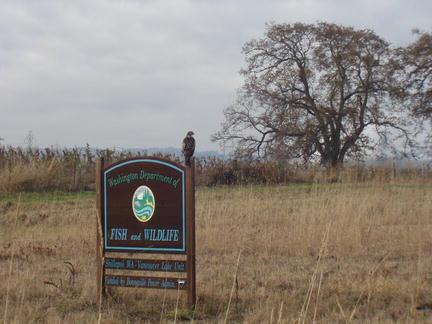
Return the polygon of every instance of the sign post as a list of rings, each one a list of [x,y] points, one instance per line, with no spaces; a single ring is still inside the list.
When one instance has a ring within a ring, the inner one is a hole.
[[[96,218],[96,278],[97,294],[100,304],[102,296],[105,292],[104,281],[103,282],[104,274],[103,248],[102,239],[102,226],[101,222],[102,216],[102,209],[103,203],[101,190],[102,186],[102,171],[104,167],[104,160],[105,159],[101,158],[96,161],[96,211],[97,209]]]
[[[188,305],[193,308],[196,300],[195,269],[195,221],[194,162],[188,167],[169,160],[150,157],[139,157],[120,161],[105,167],[103,159],[98,160],[96,165],[97,217],[97,240],[96,244],[97,272],[96,280],[99,298],[103,298],[106,286],[186,290],[188,295]],[[125,275],[123,271],[150,271],[160,273],[154,276]],[[134,257],[122,258],[110,253],[138,253],[147,255],[144,259]],[[156,254],[170,254],[180,256],[175,260],[168,258],[150,258]],[[167,273],[176,273],[180,275],[186,273],[186,277],[167,275]],[[186,260],[179,257],[186,254]]]
[[[187,290],[188,288],[188,304],[191,308],[194,307],[196,300],[196,286],[195,251],[195,160],[196,159],[192,158],[191,165],[188,169],[187,175],[188,183],[189,188],[191,189],[188,196],[188,203],[189,209],[188,214],[192,216],[188,218],[188,242],[187,265],[187,275],[189,284]]]

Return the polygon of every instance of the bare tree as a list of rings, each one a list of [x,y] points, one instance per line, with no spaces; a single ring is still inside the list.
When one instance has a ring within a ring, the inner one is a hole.
[[[375,145],[373,134],[383,135],[391,128],[401,131],[401,135],[407,135],[402,128],[400,114],[393,109],[388,99],[392,86],[392,70],[388,68],[391,54],[388,43],[370,30],[360,30],[328,23],[310,24],[277,24],[269,25],[263,38],[250,41],[242,48],[246,58],[247,67],[241,71],[245,81],[238,93],[236,102],[224,111],[225,118],[220,131],[213,135],[213,139],[225,145],[234,144],[236,154],[249,157],[258,156],[269,158],[301,158],[305,160],[318,159],[325,166],[334,167],[342,164],[346,157],[364,153]]]
[[[408,103],[414,116],[420,117],[432,120],[432,34],[423,32],[415,31],[418,37],[412,44],[404,48],[400,48],[397,63],[398,63],[397,70],[402,76],[404,83],[404,89],[403,94],[404,98]]]

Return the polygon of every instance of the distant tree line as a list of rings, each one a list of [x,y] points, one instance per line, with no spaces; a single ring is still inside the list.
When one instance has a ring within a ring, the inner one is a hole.
[[[432,120],[432,34],[418,31],[416,41],[405,47],[394,47],[371,30],[361,30],[329,23],[297,24],[271,24],[267,26],[264,37],[247,42],[243,49],[247,66],[240,71],[245,81],[238,91],[236,101],[224,111],[225,118],[220,130],[213,135],[213,140],[232,148],[236,157],[265,160],[302,161],[306,164],[315,163],[331,168],[339,167],[349,158],[361,158],[375,149],[380,142],[391,143],[408,151],[415,146],[414,138],[423,122]]]
[[[43,149],[0,146],[0,194],[5,193],[27,191],[95,191],[95,163],[98,158],[103,158],[107,164],[135,156],[148,156],[145,151],[139,153],[109,149],[101,150],[93,149],[88,145],[84,148],[60,149],[47,148]],[[343,172],[335,173],[329,172],[318,167],[307,167],[302,164],[289,163],[284,161],[239,160],[233,159],[227,160],[214,158],[196,158],[196,181],[199,186],[234,185],[269,185],[293,183],[308,183],[341,181],[358,182],[374,180],[385,181],[411,180],[430,181],[432,177],[432,167],[426,165],[419,167],[402,169],[393,164],[383,167],[356,165],[345,167]],[[182,162],[178,156],[171,155],[155,154],[156,156]]]

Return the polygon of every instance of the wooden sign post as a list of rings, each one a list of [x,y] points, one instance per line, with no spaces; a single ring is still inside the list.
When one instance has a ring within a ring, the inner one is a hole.
[[[196,160],[192,159],[190,167],[187,167],[187,188],[189,188],[188,203],[187,202],[188,209],[187,214],[191,215],[189,216],[187,223],[188,229],[187,234],[188,241],[187,246],[187,272],[188,284],[187,288],[188,292],[188,304],[191,308],[195,306],[196,298],[196,274],[195,247],[195,161]]]
[[[196,303],[195,238],[195,164],[193,160],[190,167],[168,160],[150,157],[139,157],[120,161],[105,167],[103,159],[98,160],[96,166],[97,215],[96,274],[98,297],[101,301],[106,292],[106,287],[127,287],[186,290],[188,304],[192,309]],[[150,258],[156,254],[186,255],[186,259]],[[129,275],[130,271],[136,272],[151,271],[160,274],[153,276]],[[112,253],[129,253],[126,259]],[[186,277],[167,275],[167,273],[186,274]],[[138,253],[147,255],[144,259],[135,257]]]

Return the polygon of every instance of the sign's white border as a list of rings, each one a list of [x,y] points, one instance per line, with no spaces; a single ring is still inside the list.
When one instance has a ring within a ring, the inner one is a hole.
[[[104,204],[104,248],[108,250],[116,250],[139,251],[150,251],[155,252],[159,251],[174,252],[186,252],[186,222],[185,218],[186,213],[185,206],[185,172],[181,169],[174,165],[164,161],[149,159],[136,159],[134,160],[129,160],[122,163],[116,165],[104,171],[103,176]],[[107,225],[109,217],[107,210],[107,189],[106,191],[107,177],[108,173],[122,166],[134,163],[143,163],[154,163],[164,165],[172,168],[180,172],[182,176],[182,231],[183,235],[182,248],[157,248],[135,247],[130,247],[116,246],[108,245],[107,232]]]

